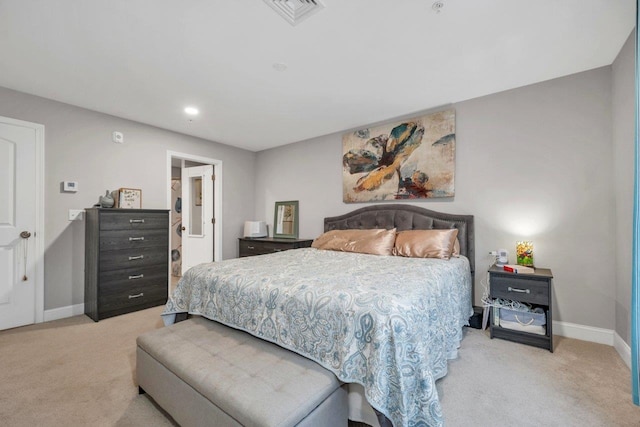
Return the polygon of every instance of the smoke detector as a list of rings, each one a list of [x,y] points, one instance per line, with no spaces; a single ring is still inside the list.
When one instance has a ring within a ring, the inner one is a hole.
[[[273,9],[289,23],[294,26],[305,19],[324,8],[324,6],[320,0],[265,0],[263,1]]]

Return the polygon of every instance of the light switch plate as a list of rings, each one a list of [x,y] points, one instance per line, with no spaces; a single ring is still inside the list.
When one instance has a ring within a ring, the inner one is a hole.
[[[69,212],[68,217],[69,221],[83,220],[84,213],[84,209],[69,209]]]

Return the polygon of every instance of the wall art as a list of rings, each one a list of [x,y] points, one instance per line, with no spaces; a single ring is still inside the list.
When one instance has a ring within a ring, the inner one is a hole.
[[[359,130],[343,135],[343,201],[347,203],[408,199],[442,198],[454,196],[455,154],[455,110],[451,109],[389,124]]]

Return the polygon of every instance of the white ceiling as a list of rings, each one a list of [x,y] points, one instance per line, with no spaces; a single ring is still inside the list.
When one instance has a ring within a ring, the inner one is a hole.
[[[261,0],[0,0],[0,86],[255,151],[358,127],[431,108],[611,64],[634,27],[636,0],[441,0],[444,6],[439,14],[431,8],[435,0],[322,0],[326,8],[293,27]],[[187,104],[199,107],[201,113],[191,123],[182,111]],[[286,63],[287,71],[276,71],[274,63]]]

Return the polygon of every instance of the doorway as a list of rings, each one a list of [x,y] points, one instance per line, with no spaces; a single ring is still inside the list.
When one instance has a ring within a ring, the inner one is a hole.
[[[170,237],[170,257],[171,261],[170,272],[170,292],[174,287],[182,273],[191,266],[204,262],[218,261],[222,260],[222,214],[222,161],[190,154],[167,151],[167,206],[171,210]],[[205,180],[201,179],[210,171]]]

